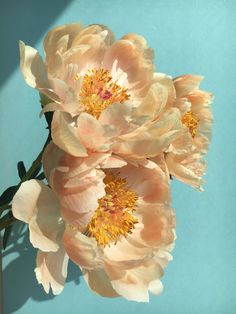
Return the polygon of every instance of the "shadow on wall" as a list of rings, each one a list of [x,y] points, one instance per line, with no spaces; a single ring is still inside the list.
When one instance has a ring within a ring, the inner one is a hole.
[[[1,15],[0,22],[0,36],[1,40],[0,59],[0,88],[19,64],[19,49],[18,44],[19,40],[22,40],[29,45],[34,46],[37,40],[43,35],[44,35],[48,27],[73,0],[63,0],[57,1],[55,6],[55,1],[42,0],[38,1],[26,0],[10,0],[6,1],[1,1],[0,8]]]
[[[12,260],[3,271],[4,313],[9,314],[13,313],[18,310],[31,298],[39,302],[41,302],[52,299],[55,297],[52,293],[46,294],[41,285],[38,284],[34,272],[36,256],[37,251],[32,246],[29,242],[29,232],[25,225],[21,223],[16,223],[13,229],[12,234],[9,240],[9,245],[5,251],[3,251],[3,258],[11,254],[15,254]],[[74,263],[69,263],[67,282],[73,281],[77,286],[80,282],[80,276],[82,275],[80,270]],[[15,257],[17,253],[18,257]]]

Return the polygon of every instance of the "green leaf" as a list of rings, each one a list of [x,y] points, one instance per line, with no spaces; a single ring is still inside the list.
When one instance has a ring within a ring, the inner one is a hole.
[[[11,225],[5,229],[3,237],[3,249],[5,250],[7,246],[8,241],[11,234],[12,229],[13,225]]]
[[[26,173],[26,169],[25,168],[24,163],[23,161],[19,161],[17,164],[18,174],[21,180],[23,178]]]
[[[36,179],[41,180],[45,179],[45,176],[44,172],[41,172],[36,178]]]
[[[0,219],[0,230],[6,229],[8,227],[12,225],[16,220],[15,216],[14,218],[12,212],[10,211]]]
[[[11,202],[13,197],[17,191],[19,187],[20,186],[15,185],[13,186],[12,186],[8,188],[4,191],[0,197],[0,206],[1,206],[7,203]]]

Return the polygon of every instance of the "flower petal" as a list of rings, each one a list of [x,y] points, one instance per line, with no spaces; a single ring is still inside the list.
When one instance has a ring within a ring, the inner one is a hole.
[[[196,153],[185,154],[181,155],[177,155],[170,153],[168,153],[166,157],[166,161],[170,174],[174,176],[180,180],[181,181],[194,187],[200,191],[203,191],[202,184],[205,182],[202,178],[203,174],[204,176],[206,166],[205,162],[203,158],[200,154]]]
[[[166,74],[162,73],[160,73],[156,72],[155,74],[154,72],[154,76],[153,78],[154,82],[157,82],[163,86],[168,90],[168,97],[167,101],[166,108],[171,108],[173,105],[176,99],[176,92],[172,77]]]
[[[27,46],[21,41],[19,42],[20,52],[20,67],[23,75],[27,84],[34,88],[50,88],[48,80],[47,73],[44,63],[36,49],[33,48],[29,46]]]
[[[165,112],[166,113],[160,119],[141,127],[130,133],[126,134],[120,136],[117,142],[113,147],[114,153],[122,155],[126,155],[129,157],[139,158],[143,157],[147,158],[154,157],[164,151],[176,137],[183,132],[183,127],[180,118],[180,114],[179,109],[173,108]]]
[[[105,184],[103,183],[104,173],[98,170],[95,170],[83,177],[70,180],[70,185],[63,187],[59,193],[62,208],[61,209],[63,217],[69,224],[80,226],[80,228],[84,228],[84,221],[81,217],[81,215],[88,214],[87,219],[92,218],[91,217],[98,206],[98,200],[105,195]],[[57,180],[57,176],[55,174],[54,180]]]
[[[193,75],[185,75],[177,77],[174,79],[174,83],[176,91],[177,98],[182,97],[199,88],[199,85],[203,78],[203,76]]]
[[[63,236],[63,242],[65,249],[71,260],[79,266],[83,268],[92,270],[102,268],[103,264],[102,255],[101,249],[97,245],[95,238],[89,238],[81,233],[68,226]]]
[[[135,89],[142,88],[145,83],[151,81],[154,67],[153,65],[152,58],[149,57],[149,54],[146,54],[144,50],[139,48],[142,45],[137,44],[132,41],[128,39],[121,39],[114,43],[107,51],[104,57],[104,66],[109,69],[111,69],[115,60],[117,60],[117,65],[122,71],[127,73],[128,80],[131,85],[135,85]]]
[[[57,60],[56,56],[57,52],[63,53],[64,52],[71,47],[72,42],[74,39],[83,28],[81,24],[77,23],[73,24],[70,24],[57,27],[48,32],[48,33],[44,40],[44,48],[46,57],[46,61],[48,69],[48,70],[51,75],[56,74],[55,71],[57,68],[56,64]]]
[[[58,165],[59,161],[62,156],[64,152],[60,149],[51,141],[47,146],[44,151],[42,159],[43,167],[45,176],[47,179],[49,183],[50,181],[50,175],[53,169],[55,169]]]
[[[39,250],[37,254],[35,273],[39,284],[42,284],[44,289],[46,293],[49,293],[50,286],[54,295],[58,295],[62,292],[67,275],[68,256],[62,247],[56,252],[51,252],[47,253]]]
[[[111,282],[105,271],[102,269],[98,269],[100,270],[83,270],[83,272],[84,278],[87,284],[91,289],[92,290],[102,296],[107,297],[115,297],[119,296],[116,291],[112,288]]]
[[[86,149],[81,142],[79,137],[77,134],[77,129],[72,125],[73,121],[67,113],[64,113],[59,111],[55,111],[53,115],[52,126],[52,138],[55,144],[61,148],[61,149],[70,154],[74,156],[81,156],[79,157],[87,156],[87,152]]]
[[[129,121],[131,113],[132,106],[130,102],[127,102],[123,103],[115,103],[109,106],[104,110],[102,112],[98,120],[103,126],[107,125],[112,126],[115,130],[115,134],[119,135],[126,132],[130,127]]]
[[[148,168],[140,166],[138,167],[129,164],[117,170],[119,172],[119,176],[126,179],[129,187],[139,196],[139,201],[144,200],[145,202],[156,203],[164,203],[169,202],[170,196],[169,183],[164,172],[157,166],[154,168]]]
[[[108,246],[107,245],[104,249],[104,253],[106,257],[107,258],[112,262],[126,262],[139,261],[144,259],[147,255],[151,253],[151,248],[143,245],[137,242],[136,241],[136,233],[138,238],[139,237],[140,231],[136,225],[136,229],[132,230],[132,234],[127,237],[121,236],[117,242],[118,243],[113,243]]]
[[[158,280],[163,274],[162,268],[153,258],[144,262],[143,261],[143,265],[130,269],[126,270],[125,276],[121,277],[120,279],[116,279],[111,281],[112,285],[116,292],[128,300],[140,302],[149,302],[149,296],[148,291],[150,286],[151,290],[154,291],[153,286],[153,281]]]
[[[103,169],[112,168],[120,168],[128,164],[127,163],[125,160],[118,156],[114,155],[113,155],[109,157],[108,158],[101,166]]]
[[[133,114],[139,117],[144,115],[145,117],[146,115],[149,120],[152,120],[158,117],[161,113],[166,105],[168,97],[168,90],[165,86],[158,83],[153,83],[155,84],[152,84],[147,94],[143,99],[141,103],[136,109]]]
[[[57,239],[58,235],[64,227],[59,214],[59,202],[54,193],[51,189],[41,182],[36,180],[30,180],[23,183],[15,195],[12,202],[12,209],[14,217],[29,224],[30,234],[30,240],[33,246],[45,252],[58,250],[58,246]]]
[[[137,207],[137,213],[141,215],[142,219],[143,227],[140,234],[142,239],[145,241],[146,245],[157,248],[158,246],[159,248],[164,245],[168,245],[174,241],[175,236],[173,231],[175,226],[175,217],[173,211],[167,206],[163,204],[143,204]]]
[[[112,144],[110,139],[111,135],[108,130],[105,129],[100,122],[91,115],[86,113],[81,113],[77,121],[77,128],[79,136],[81,140],[81,141],[85,147],[93,151],[106,151],[110,149],[111,144]]]

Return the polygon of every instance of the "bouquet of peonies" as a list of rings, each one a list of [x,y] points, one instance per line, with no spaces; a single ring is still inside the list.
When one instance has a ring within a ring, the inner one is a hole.
[[[53,294],[59,294],[63,289],[67,273],[67,267],[69,258],[79,266],[86,282],[91,289],[100,295],[108,297],[121,296],[129,300],[148,301],[150,292],[158,296],[163,288],[160,280],[164,269],[172,258],[169,252],[174,248],[175,234],[175,216],[170,204],[170,181],[174,177],[201,191],[206,167],[204,156],[207,152],[210,138],[212,119],[211,107],[212,94],[198,89],[203,76],[185,75],[173,79],[169,76],[154,71],[153,50],[148,47],[144,38],[136,34],[129,34],[116,41],[112,32],[102,24],[83,27],[78,23],[55,28],[48,33],[44,41],[45,62],[35,49],[20,42],[20,67],[27,84],[39,91],[42,105],[41,115],[45,115],[49,131],[49,136],[41,152],[27,172],[22,162],[18,163],[20,183],[6,190],[0,198],[1,214],[5,213],[1,219],[1,228],[6,232],[17,219],[28,224],[31,244],[38,249],[35,272],[37,279],[47,293],[52,289]],[[42,163],[43,172],[39,174]]]

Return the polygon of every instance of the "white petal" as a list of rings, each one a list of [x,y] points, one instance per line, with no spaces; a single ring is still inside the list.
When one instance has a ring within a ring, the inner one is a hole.
[[[111,145],[110,135],[107,129],[105,129],[101,123],[95,118],[91,115],[86,113],[81,113],[77,121],[78,134],[79,134],[81,141],[85,147],[92,150],[93,151],[108,151]]]
[[[102,269],[98,269],[100,270],[84,270],[83,272],[84,278],[87,284],[91,289],[92,290],[102,296],[107,297],[115,297],[119,296],[116,291],[112,288],[111,282],[105,271]]]
[[[70,227],[68,227],[65,232],[63,238],[63,243],[66,251],[72,261],[81,267],[87,269],[98,269],[103,267],[102,253],[100,249],[97,245],[97,241],[93,238],[89,238],[78,231],[74,230]]]
[[[43,154],[42,161],[43,165],[44,173],[49,183],[50,181],[50,175],[53,169],[55,169],[58,165],[59,160],[61,156],[62,156],[64,152],[61,150],[51,141],[47,146]]]
[[[151,293],[156,295],[160,295],[162,293],[163,289],[163,285],[161,281],[159,280],[154,280],[152,281],[151,281],[148,288]]]
[[[116,134],[121,134],[125,132],[128,127],[129,129],[129,120],[131,112],[132,105],[128,102],[124,102],[126,103],[116,103],[109,106],[103,111],[102,112],[98,120],[103,125],[109,125],[113,126],[116,130]]]
[[[134,113],[134,114],[139,116],[143,115],[147,116],[150,120],[155,119],[162,111],[166,104],[168,97],[168,89],[164,86],[158,83],[153,83],[155,84],[152,84],[149,90],[147,95],[144,98],[141,103],[137,108]]]
[[[115,279],[111,281],[113,287],[120,295],[129,300],[140,302],[149,302],[149,296],[148,292],[150,284],[152,289],[152,281],[157,280],[163,275],[163,271],[159,264],[152,259],[144,262],[143,265],[130,269],[126,270],[126,274],[119,279]],[[151,290],[155,291],[154,289]]]
[[[105,164],[101,164],[101,168],[105,169],[106,168],[120,168],[128,164],[127,163],[125,160],[118,156],[114,155],[110,156],[104,163]]]
[[[30,240],[33,246],[47,252],[48,251],[57,251],[58,247],[57,238],[59,233],[64,227],[60,220],[61,220],[59,213],[59,203],[54,193],[51,189],[41,182],[36,180],[30,180],[23,183],[15,195],[12,202],[12,208],[13,214],[16,218],[29,224],[30,234]]]
[[[49,293],[50,287],[51,287],[53,294],[56,295],[60,294],[62,292],[67,275],[68,257],[63,248],[60,248],[57,252],[53,252],[45,253],[47,252],[38,251],[37,255],[35,273],[39,284],[42,284],[44,289],[46,293]]]
[[[46,68],[44,63],[36,49],[33,48],[29,46],[27,46],[21,41],[19,42],[20,52],[20,67],[23,75],[27,84],[34,88],[45,88],[49,87],[49,83],[48,81]]]
[[[165,112],[160,119],[147,124],[147,125],[141,127],[130,133],[126,134],[120,136],[118,141],[113,147],[113,151],[117,154],[127,155],[129,157],[139,158],[142,157],[154,157],[162,152],[167,149],[171,142],[182,133],[183,127],[180,118],[180,113],[177,108],[173,108]]]
[[[59,111],[55,111],[53,115],[52,126],[52,136],[54,143],[60,147],[61,149],[70,154],[77,157],[82,157],[87,156],[87,152],[86,149],[83,144],[82,144],[78,135],[75,127],[71,125],[73,120],[70,117],[67,113],[64,113]]]

